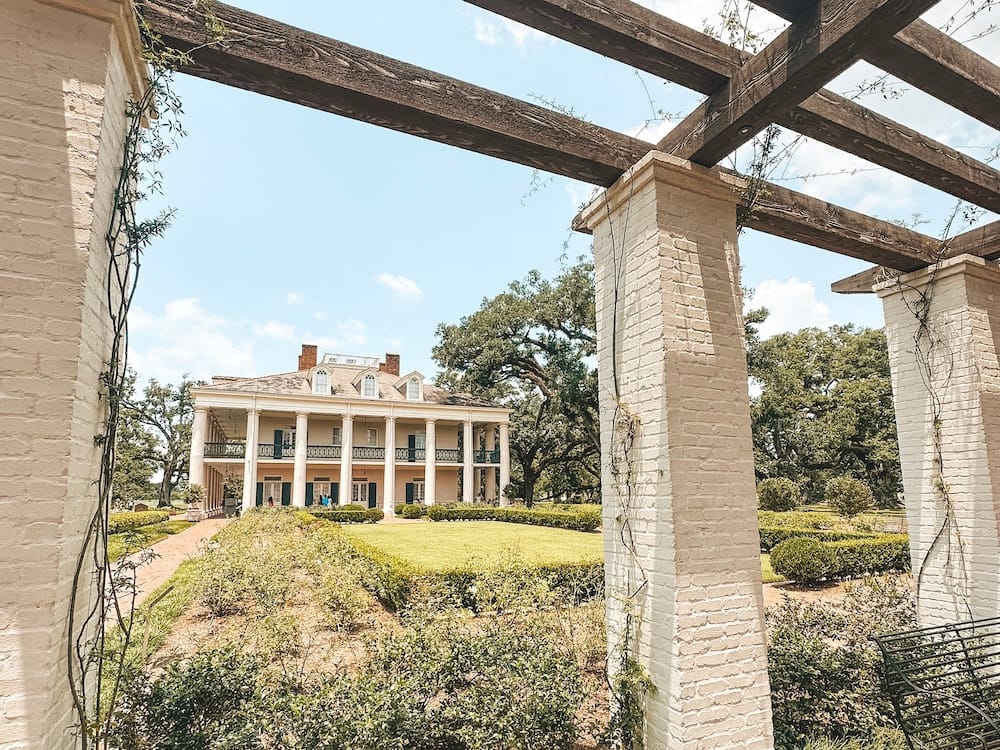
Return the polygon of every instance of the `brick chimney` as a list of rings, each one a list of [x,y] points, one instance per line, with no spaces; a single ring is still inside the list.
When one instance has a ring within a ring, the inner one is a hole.
[[[310,369],[317,365],[317,358],[318,354],[316,345],[303,344],[298,360],[298,371]]]
[[[400,355],[391,353],[386,353],[384,362],[379,364],[379,370],[398,377],[400,374]]]

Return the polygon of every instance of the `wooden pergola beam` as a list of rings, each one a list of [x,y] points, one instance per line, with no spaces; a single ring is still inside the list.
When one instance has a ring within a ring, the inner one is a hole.
[[[970,254],[990,260],[1000,259],[1000,220],[969,231],[939,243],[938,251],[942,259],[962,254]],[[874,284],[881,280],[889,278],[894,275],[892,271],[882,266],[874,266],[832,283],[831,291],[842,294],[863,294],[872,293]]]
[[[166,45],[190,54],[192,61],[183,72],[244,89],[600,185],[608,186],[652,148],[649,143],[562,114],[220,3],[213,3],[211,25],[200,6],[193,6],[186,0],[146,0],[142,7],[147,23]],[[901,270],[912,270],[933,262],[933,238],[765,182],[749,210],[748,227]],[[211,28],[226,28],[225,41],[217,39]]]
[[[866,51],[864,58],[881,69],[920,89],[960,111],[994,128],[1000,129],[1000,67],[924,21],[918,19],[887,41]],[[752,0],[755,4],[789,21],[793,20],[807,7],[809,0]]]
[[[936,0],[818,0],[799,16],[764,49],[742,65],[728,81],[696,108],[657,145],[662,150],[706,166],[714,165],[790,109],[808,98],[859,59],[866,50],[883,43],[935,4]]]
[[[538,0],[528,3],[517,0],[466,0],[466,1],[641,70],[706,94],[716,90],[738,71],[743,55],[734,48],[628,0]],[[1000,213],[1000,171],[824,88],[788,111],[777,116],[775,123],[985,208]]]

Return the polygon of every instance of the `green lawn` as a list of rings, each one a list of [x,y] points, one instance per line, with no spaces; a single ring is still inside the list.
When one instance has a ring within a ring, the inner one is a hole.
[[[762,580],[764,584],[778,582],[787,580],[784,577],[776,573],[771,566],[769,554],[761,554],[761,560]]]
[[[420,568],[431,571],[441,571],[464,567],[470,562],[481,566],[488,565],[490,561],[513,557],[530,564],[601,561],[604,557],[601,535],[562,529],[487,521],[463,521],[459,522],[433,522],[406,524],[385,524],[345,527],[346,532]]]

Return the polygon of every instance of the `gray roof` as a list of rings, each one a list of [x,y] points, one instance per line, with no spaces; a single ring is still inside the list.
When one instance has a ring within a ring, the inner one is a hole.
[[[213,391],[265,393],[280,395],[313,395],[309,380],[310,369],[251,378],[227,376],[214,376],[211,385],[201,386],[199,390]],[[401,393],[395,386],[401,376],[355,367],[339,367],[326,365],[332,395],[347,398],[360,397],[360,391],[353,381],[363,372],[371,372],[377,376],[379,387],[379,400],[406,402],[405,393]],[[423,402],[444,405],[498,408],[496,404],[467,393],[454,393],[424,382],[423,387]]]

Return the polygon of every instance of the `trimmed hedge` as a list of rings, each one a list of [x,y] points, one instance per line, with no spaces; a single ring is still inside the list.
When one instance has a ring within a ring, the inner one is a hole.
[[[362,586],[390,610],[397,611],[404,608],[407,604],[419,573],[413,566],[373,545],[345,534],[348,550],[354,563],[353,570]]]
[[[382,510],[378,508],[366,508],[361,510],[350,509],[324,510],[317,510],[307,509],[305,512],[314,517],[339,523],[376,523],[384,518],[384,514]]]
[[[165,511],[130,511],[126,512],[118,512],[109,514],[108,534],[122,533],[143,527],[168,521],[170,517],[169,513]]]
[[[827,546],[834,551],[837,561],[836,575],[841,578],[858,577],[878,573],[909,570],[911,562],[908,536],[904,534],[887,534],[872,539],[864,540],[831,542]]]
[[[844,521],[834,513],[828,512],[802,510],[782,512],[758,510],[758,521],[760,526],[775,527],[789,527],[803,529],[832,529]]]
[[[760,536],[760,547],[762,552],[769,552],[781,542],[794,538],[810,538],[823,542],[860,541],[874,539],[876,535],[857,532],[831,530],[827,529],[780,527],[769,527],[761,526],[759,530]]]
[[[836,555],[829,546],[814,538],[800,537],[792,537],[775,546],[770,555],[771,566],[775,572],[790,579],[809,583],[834,577],[838,567]]]
[[[585,506],[570,512],[527,509],[506,507],[465,505],[461,504],[452,506],[438,505],[430,506],[427,510],[427,517],[433,521],[450,521],[485,520],[560,528],[588,532],[595,531],[601,524],[601,506]]]
[[[427,513],[428,506],[416,503],[414,504],[405,504],[396,506],[395,511],[397,516],[407,519],[414,519],[424,517]]]

